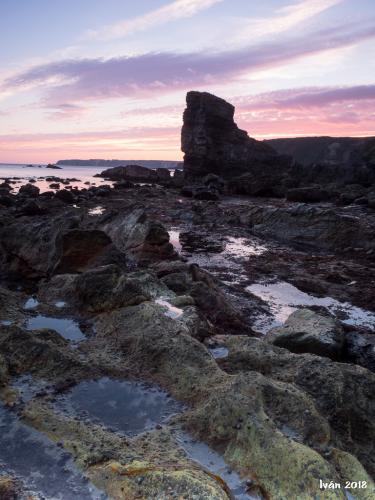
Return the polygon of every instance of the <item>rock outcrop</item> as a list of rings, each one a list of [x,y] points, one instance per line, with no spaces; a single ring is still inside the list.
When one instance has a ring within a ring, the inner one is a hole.
[[[138,165],[127,165],[123,166],[113,167],[103,171],[97,176],[106,178],[115,181],[129,181],[145,183],[169,183],[171,179],[170,171],[166,168],[159,168],[153,169]]]
[[[184,113],[182,133],[182,150],[185,154],[184,159],[184,172],[186,180],[191,181],[200,179],[208,174],[216,174],[231,182],[231,192],[245,192],[253,195],[280,194],[280,186],[291,164],[291,159],[286,156],[281,156],[271,147],[263,142],[250,138],[245,130],[240,130],[234,121],[234,106],[222,99],[208,93],[192,91],[187,94],[187,107]]]
[[[19,190],[19,193],[22,195],[33,198],[39,197],[38,196],[40,192],[40,189],[32,184],[28,183],[29,184],[22,185]]]
[[[129,165],[123,166],[113,167],[103,171],[99,176],[110,179],[115,181],[128,180],[139,182],[155,182],[158,180],[158,176],[154,170],[138,165]]]
[[[300,309],[291,314],[283,326],[272,329],[266,336],[266,340],[274,345],[285,348],[295,353],[309,353],[321,356],[326,356],[332,359],[340,360],[343,353],[345,337],[343,329],[339,323],[332,317],[325,315],[319,314],[308,309]]]
[[[250,228],[254,235],[274,239],[305,248],[309,247],[327,251],[339,251],[348,248],[358,248],[368,251],[375,250],[375,244],[373,236],[374,226],[370,220],[362,219],[354,215],[339,212],[329,208],[299,204],[284,207],[264,206],[254,204],[248,208],[240,218],[242,223]]]
[[[157,260],[164,257],[172,257],[174,254],[173,246],[169,243],[169,235],[165,228],[159,223],[152,220],[146,213],[143,208],[138,208],[125,215],[119,215],[103,226],[104,231],[111,237],[114,243],[119,249],[127,254],[135,256],[139,259],[146,259]]]

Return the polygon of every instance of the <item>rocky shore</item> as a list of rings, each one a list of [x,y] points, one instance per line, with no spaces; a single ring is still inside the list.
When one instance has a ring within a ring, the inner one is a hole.
[[[296,161],[239,130],[234,121],[234,107],[211,94],[192,92],[187,95],[181,146],[185,154],[184,171],[151,170],[141,166],[116,166],[100,174],[111,183],[75,189],[58,188],[41,193],[36,185],[26,184],[13,195],[13,183],[5,181],[0,186],[0,419],[4,437],[0,437],[0,498],[60,498],[167,499],[373,499],[375,467],[375,255],[374,164],[367,157],[347,169],[361,169],[363,175],[358,184],[344,183],[320,166],[312,183],[300,173]]]

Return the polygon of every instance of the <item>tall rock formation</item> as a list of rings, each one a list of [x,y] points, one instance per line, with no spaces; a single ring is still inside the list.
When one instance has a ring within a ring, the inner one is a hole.
[[[193,181],[203,177],[210,173],[218,175],[227,180],[229,189],[233,192],[257,195],[283,195],[283,185],[292,161],[290,157],[278,154],[272,147],[265,143],[249,137],[246,131],[239,129],[234,120],[234,106],[224,100],[206,92],[191,91],[187,95],[187,107],[183,115],[182,141],[182,150],[185,154],[184,159],[184,169],[185,179]]]

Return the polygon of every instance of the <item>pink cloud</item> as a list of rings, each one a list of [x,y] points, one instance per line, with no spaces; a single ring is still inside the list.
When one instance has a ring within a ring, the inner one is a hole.
[[[237,109],[236,118],[240,126],[248,130],[250,134],[258,137],[273,136],[278,137],[296,135],[370,135],[375,134],[375,85],[363,85],[347,87],[317,87],[281,90],[254,96],[241,97],[234,99]]]
[[[320,135],[343,136],[362,136],[375,135],[375,84],[343,87],[316,87],[287,89],[251,96],[244,96],[230,99],[236,106],[235,118],[240,127],[248,131],[250,135],[260,139],[270,137]],[[145,159],[181,159],[180,144],[180,125],[164,127],[135,127],[131,129],[99,130],[88,132],[44,133],[9,135],[0,135],[0,161],[30,162],[55,161],[60,158],[73,157],[129,157]],[[130,116],[134,113],[159,116],[165,114],[181,121],[184,102],[179,106],[166,105],[142,110],[131,110],[126,113]],[[75,105],[66,107],[67,111],[75,110]]]
[[[25,86],[44,84],[46,93],[46,105],[51,107],[64,103],[79,103],[86,100],[99,100],[120,97],[143,97],[158,94],[165,94],[176,89],[189,89],[197,86],[206,88],[215,83],[225,82],[245,72],[249,72],[286,63],[305,56],[352,45],[375,36],[375,26],[357,28],[354,24],[317,32],[300,38],[287,39],[278,43],[266,42],[237,50],[224,52],[178,53],[151,53],[138,56],[107,59],[64,60],[34,67],[8,79],[3,84],[2,89],[7,90]]]
[[[234,100],[236,104],[240,106],[242,110],[247,109],[251,110],[268,108],[269,109],[293,109],[319,107],[333,104],[334,103],[341,103],[355,101],[375,101],[375,84],[350,86],[332,87],[312,87],[308,88],[280,90],[253,96],[241,97]]]

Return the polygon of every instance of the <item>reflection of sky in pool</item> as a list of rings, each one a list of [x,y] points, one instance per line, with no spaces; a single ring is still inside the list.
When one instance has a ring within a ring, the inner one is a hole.
[[[96,215],[101,215],[105,212],[105,208],[101,206],[97,206],[88,210],[88,214],[93,216]]]
[[[26,327],[29,330],[47,329],[51,329],[56,331],[66,339],[76,341],[84,339],[85,337],[78,324],[75,320],[67,319],[56,318],[39,315],[27,320]]]
[[[246,492],[246,486],[237,473],[231,470],[229,466],[225,462],[223,457],[204,443],[193,439],[188,433],[180,432],[177,439],[181,447],[189,458],[204,467],[212,473],[221,477],[225,482],[229,488],[235,500],[254,500],[262,498],[260,497],[252,495]]]
[[[221,279],[225,283],[229,285],[241,283],[241,281],[248,279],[243,269],[243,264],[252,256],[261,254],[267,250],[266,246],[261,245],[258,239],[254,237],[252,238],[234,237],[228,236],[226,240],[225,246],[223,251],[218,253],[206,252],[198,250],[191,253],[191,248],[187,255],[189,263],[196,263],[201,267],[208,270]],[[181,231],[177,228],[172,228],[169,232],[170,242],[178,253],[184,254],[184,247],[180,240]]]
[[[26,309],[27,310],[36,308],[39,304],[38,300],[32,297],[30,297],[26,302],[24,305],[24,309]]]
[[[170,230],[169,232],[170,242],[173,246],[176,251],[180,253],[182,250],[182,244],[181,244],[179,239],[180,233],[180,231],[174,230]]]
[[[228,356],[229,352],[228,348],[222,346],[218,346],[218,347],[209,348],[209,350],[214,358],[216,359],[220,359],[225,358]]]
[[[15,474],[22,482],[25,488],[43,496],[36,498],[44,498],[50,500],[69,500],[73,499],[92,500],[105,499],[105,495],[101,493],[85,479],[75,465],[69,454],[64,451],[42,434],[19,421],[15,414],[8,410],[0,402],[0,473]]]
[[[362,309],[345,302],[343,303],[329,297],[318,298],[301,291],[292,285],[286,282],[276,282],[274,283],[256,283],[247,287],[246,290],[265,301],[270,306],[271,318],[265,315],[255,322],[254,327],[257,330],[265,333],[271,328],[283,324],[291,313],[301,306],[321,306],[325,307],[332,313],[342,320],[345,324],[368,327],[375,327],[375,313],[368,311]]]
[[[57,407],[74,414],[84,415],[93,422],[107,426],[128,435],[134,435],[154,427],[167,421],[169,417],[182,409],[181,405],[171,398],[168,394],[157,387],[147,386],[139,382],[119,381],[105,378],[95,381],[83,382],[74,387],[57,401]]]
[[[177,319],[181,317],[183,314],[183,309],[174,306],[167,300],[163,298],[155,299],[155,303],[161,306],[162,306],[165,311],[165,315],[173,319]]]

